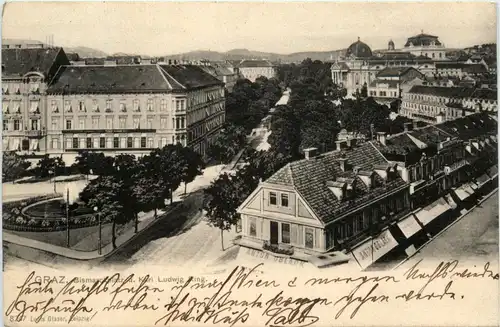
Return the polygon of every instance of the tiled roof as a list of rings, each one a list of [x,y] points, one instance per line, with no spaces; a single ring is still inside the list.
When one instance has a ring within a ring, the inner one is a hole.
[[[470,97],[473,98],[483,99],[492,100],[497,100],[497,90],[487,89],[478,88],[477,90],[476,88]]]
[[[460,62],[441,62],[435,64],[437,70],[438,69],[463,69],[471,65],[471,64],[464,63]]]
[[[414,151],[417,151],[419,148],[407,134],[408,133],[404,132],[386,138],[386,145],[381,145],[379,142],[375,143],[380,151],[384,154],[389,154],[406,155]]]
[[[63,50],[60,48],[46,48],[36,49],[27,48],[23,49],[2,49],[2,77],[20,77],[29,72],[39,72],[45,75],[47,75],[53,66],[58,55]],[[68,60],[67,64],[69,64]]]
[[[453,135],[448,133],[447,132],[436,127],[436,125],[430,125],[425,127],[413,130],[409,132],[410,135],[427,144],[433,144],[437,145],[438,143],[443,142],[449,139],[453,138]]]
[[[377,75],[377,77],[398,77],[402,75],[407,72],[407,71],[413,69],[410,67],[387,67],[379,72]]]
[[[221,82],[198,67],[194,66],[171,66],[149,65],[129,65],[119,66],[64,66],[60,68],[53,81],[52,85],[48,88],[47,93],[51,94],[64,92],[71,93],[124,93],[131,92],[135,93],[146,92],[167,92],[172,90],[196,88],[201,86],[220,85]]]
[[[470,73],[474,73],[476,74],[481,73],[485,73],[488,71],[484,65],[482,64],[471,64],[464,68],[464,70],[465,72]]]
[[[414,85],[407,93],[416,94],[431,95],[445,97],[450,98],[457,97],[461,98],[470,96],[473,92],[473,89],[468,88],[452,87],[440,87],[434,86]]]
[[[166,74],[167,79],[171,82],[170,78],[174,79],[173,83],[171,83],[173,88],[176,88],[175,84],[180,84],[182,88],[190,89],[220,85],[223,85],[223,83],[215,77],[204,71],[199,66],[189,65],[159,65]]]
[[[263,67],[273,67],[273,65],[270,61],[266,60],[242,60],[238,65],[239,68],[244,68]]]
[[[466,141],[472,138],[477,138],[481,136],[490,135],[497,135],[497,121],[486,113],[478,113],[463,117],[453,120],[444,122],[436,126],[440,129],[461,139]]]
[[[406,41],[405,47],[409,47],[411,42],[414,46],[428,46],[432,44],[430,43],[434,41],[435,45],[442,45],[439,41],[437,36],[421,33],[421,34],[408,38],[407,43]]]
[[[265,183],[293,186],[298,193],[324,223],[332,222],[349,211],[354,210],[368,201],[405,185],[404,181],[398,175],[393,177],[385,183],[375,172],[375,187],[368,189],[362,180],[350,168],[344,172],[340,167],[339,160],[344,153],[349,167],[359,166],[362,171],[372,171],[376,165],[386,165],[387,161],[371,142],[367,142],[341,153],[337,151],[323,154],[309,159],[305,159],[289,163],[268,179]],[[354,179],[355,196],[351,199],[339,200],[327,186],[327,182],[335,182],[338,177]]]
[[[399,81],[393,80],[387,80],[377,79],[370,83],[370,87],[376,87],[378,83],[379,84],[388,84],[389,86],[389,88],[397,88],[399,84]]]

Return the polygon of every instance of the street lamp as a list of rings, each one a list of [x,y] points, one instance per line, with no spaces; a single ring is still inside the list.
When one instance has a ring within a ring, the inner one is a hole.
[[[98,208],[96,205],[93,209],[97,216],[98,220],[99,229],[98,242],[98,254],[101,255],[102,234],[102,227],[101,216],[99,212],[98,213]]]
[[[49,175],[53,176],[52,177],[53,182],[54,186],[54,193],[57,193],[56,188],[55,172],[56,171],[50,170],[49,171]]]

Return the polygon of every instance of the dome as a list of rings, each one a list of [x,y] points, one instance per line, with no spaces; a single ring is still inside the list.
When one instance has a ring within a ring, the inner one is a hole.
[[[346,57],[353,56],[359,58],[365,58],[372,57],[372,52],[369,46],[366,44],[362,42],[361,42],[358,37],[358,41],[350,45],[346,53]]]

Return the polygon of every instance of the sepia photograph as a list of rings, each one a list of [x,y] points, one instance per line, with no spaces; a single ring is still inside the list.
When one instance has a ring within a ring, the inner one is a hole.
[[[497,81],[497,9],[495,3],[439,2],[432,3],[334,2],[10,2],[3,7],[2,34],[2,214],[4,317],[5,326],[49,326],[69,323],[88,326],[216,325],[221,326],[287,326],[378,325],[382,326],[489,325],[498,324],[499,251]]]

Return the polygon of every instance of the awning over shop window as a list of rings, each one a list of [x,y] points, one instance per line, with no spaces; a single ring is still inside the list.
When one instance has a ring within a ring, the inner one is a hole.
[[[461,201],[465,200],[466,199],[470,196],[474,194],[474,189],[468,184],[463,184],[463,185],[455,189],[454,188],[454,192]]]
[[[397,242],[389,230],[385,230],[379,235],[371,239],[359,246],[352,250],[352,254],[362,269],[364,269],[368,267],[390,251],[395,248],[398,244]]]
[[[451,207],[444,198],[441,198],[436,201],[417,212],[414,214],[417,218],[423,225],[427,225],[433,220],[442,214],[451,209]]]
[[[486,174],[484,174],[482,175],[476,179],[476,183],[478,187],[482,187],[485,184],[490,180],[489,176]]]
[[[3,151],[8,151],[9,149],[8,150],[9,146],[9,139],[5,137],[2,139],[3,147]]]
[[[413,214],[410,214],[410,215],[406,217],[399,222],[397,224],[407,239],[408,238],[409,238],[421,230],[421,226],[418,223]]]
[[[490,178],[493,179],[497,177],[498,175],[498,167],[497,165],[493,165],[493,166],[489,168],[487,172]]]
[[[451,194],[449,194],[445,195],[445,199],[452,209],[453,209],[457,208],[457,204],[456,203],[452,197]]]

